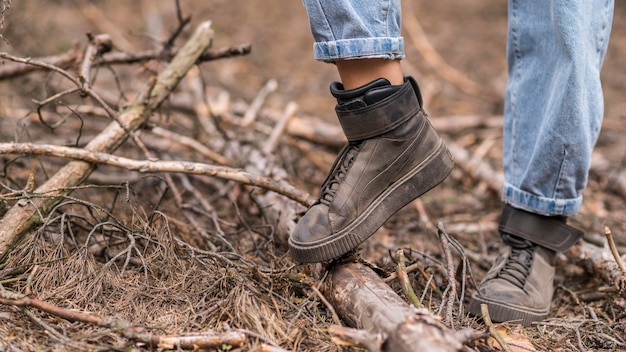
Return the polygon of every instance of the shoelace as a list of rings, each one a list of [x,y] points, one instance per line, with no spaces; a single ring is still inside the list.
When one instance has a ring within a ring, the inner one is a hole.
[[[512,250],[504,266],[498,275],[498,277],[509,282],[522,290],[530,272],[530,268],[532,264],[534,255],[534,245],[529,245],[523,248],[512,246]]]
[[[319,202],[328,205],[334,198],[341,182],[344,180],[357,155],[362,143],[351,143],[346,145],[339,155],[331,169],[331,172],[322,186],[320,191]]]

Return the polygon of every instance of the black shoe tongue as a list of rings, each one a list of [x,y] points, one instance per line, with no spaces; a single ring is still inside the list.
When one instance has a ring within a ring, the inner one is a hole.
[[[384,78],[379,78],[360,87],[349,90],[343,90],[343,87],[341,83],[335,82],[331,85],[331,94],[337,99],[338,103],[337,109],[343,111],[355,109],[371,105],[395,93],[402,86],[392,86],[388,80]]]

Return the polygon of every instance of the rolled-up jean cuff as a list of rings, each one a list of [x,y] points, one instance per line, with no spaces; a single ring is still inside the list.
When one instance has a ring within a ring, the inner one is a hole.
[[[314,43],[314,56],[317,61],[332,62],[340,60],[375,58],[392,59],[402,59],[405,57],[404,48],[404,42],[402,37],[380,37],[376,38],[358,38]]]
[[[505,203],[509,204],[515,208],[546,216],[572,216],[577,214],[582,204],[582,196],[571,199],[561,199],[549,198],[535,195],[522,190],[506,182],[503,188],[502,199]]]

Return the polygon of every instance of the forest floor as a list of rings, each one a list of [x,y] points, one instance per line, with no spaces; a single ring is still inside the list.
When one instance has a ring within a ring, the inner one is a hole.
[[[284,219],[305,209],[301,203],[228,179],[180,173],[144,173],[102,164],[48,214],[42,214],[43,223],[25,235],[0,266],[0,293],[32,296],[66,310],[123,320],[137,330],[158,335],[177,336],[205,332],[242,332],[248,337],[241,347],[225,341],[213,350],[248,351],[347,351],[360,349],[342,346],[327,333],[336,322],[317,289],[323,278],[323,267],[296,265],[287,253]],[[500,198],[503,92],[506,79],[506,2],[493,0],[405,1],[406,73],[417,78],[425,99],[425,108],[443,138],[465,157],[441,185],[397,213],[363,246],[359,256],[384,276],[396,271],[398,248],[417,269],[408,275],[422,303],[452,330],[467,328],[477,332],[464,348],[469,351],[498,351],[504,349],[490,337],[484,323],[466,314],[466,302],[498,253],[497,224],[501,208]],[[173,46],[181,46],[201,21],[210,20],[215,33],[213,49],[251,44],[251,53],[203,63],[190,72],[137,136],[156,159],[222,164],[279,179],[314,197],[343,142],[327,86],[338,78],[333,65],[313,62],[311,38],[304,9],[299,1],[216,0],[203,2],[179,1],[183,17],[192,16]],[[24,0],[12,3],[1,30],[0,51],[28,59],[59,55],[88,45],[87,34],[110,34],[115,51],[131,53],[162,49],[179,24],[175,0],[113,2]],[[559,254],[552,310],[547,320],[527,328],[505,324],[497,325],[516,351],[626,351],[626,295],[575,257],[580,245],[569,254]],[[616,2],[615,21],[602,75],[605,98],[605,120],[597,145],[581,212],[570,223],[584,231],[586,244],[606,247],[605,228],[611,228],[619,253],[626,253],[626,136],[626,21],[626,2]],[[112,122],[93,100],[75,93],[40,103],[72,87],[59,73],[39,71],[0,80],[0,144],[13,142],[82,147]],[[57,315],[5,302],[0,305],[0,351],[123,350],[153,350],[124,327],[72,322]],[[40,196],[28,185],[41,186],[68,162],[68,158],[14,154],[0,155],[0,217]],[[104,65],[93,69],[93,88],[113,109],[121,109],[143,93],[167,62],[152,60],[131,64]],[[470,264],[459,281],[463,285],[452,317],[445,316],[443,294],[449,282],[438,224],[464,249],[452,252],[459,271],[466,258]],[[269,144],[270,133],[292,102],[297,104],[295,116],[277,144]],[[145,160],[146,152],[129,139],[114,155]],[[272,81],[278,84],[263,100],[251,125],[240,123]],[[213,130],[200,117],[212,108]],[[192,143],[183,143],[182,135],[212,150],[208,152]],[[391,287],[403,297],[400,284],[390,280]],[[13,62],[0,60],[0,76],[4,66]],[[305,132],[324,130],[313,137]],[[65,69],[75,75],[76,65]]]

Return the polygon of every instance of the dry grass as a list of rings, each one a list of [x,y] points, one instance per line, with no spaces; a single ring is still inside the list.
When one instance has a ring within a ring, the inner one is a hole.
[[[287,254],[283,224],[277,223],[273,210],[283,211],[277,203],[264,204],[261,190],[209,177],[135,173],[111,167],[99,167],[94,174],[51,212],[38,227],[26,236],[0,266],[0,289],[33,296],[64,308],[105,317],[124,319],[155,334],[174,335],[212,331],[241,330],[249,336],[243,347],[221,346],[223,350],[258,351],[264,343],[295,351],[348,351],[330,340],[327,330],[334,320],[312,288],[323,278],[322,266],[296,266]],[[497,253],[496,223],[501,202],[484,182],[457,168],[443,184],[422,199],[422,204],[403,209],[363,246],[362,257],[384,275],[395,271],[394,254],[404,247],[408,265],[417,264],[418,270],[409,273],[409,280],[421,302],[431,311],[443,315],[447,306],[443,294],[450,283],[441,245],[432,224],[441,219],[452,237],[463,245],[477,280],[482,276]],[[284,60],[288,55],[305,55],[308,61],[311,54],[285,48],[267,49],[276,38],[266,38],[256,49],[263,53],[250,58],[267,76],[256,73],[246,61],[239,59],[202,66],[204,91],[212,100],[225,93],[232,95],[215,134],[209,135],[200,126],[189,82],[184,82],[150,123],[190,137],[225,156],[234,163],[245,168],[267,138],[267,127],[276,122],[269,112],[280,111],[299,89],[327,89],[328,67],[305,70],[289,66]],[[540,350],[618,350],[626,348],[623,336],[626,326],[626,302],[621,294],[561,255],[553,310],[549,321],[521,331]],[[43,121],[30,112],[35,108],[32,99],[38,100],[68,88],[56,75],[37,73],[0,84],[0,140],[47,143],[62,145],[83,144],[111,121],[97,114],[76,114],[66,108],[89,105],[77,94],[45,107]],[[0,351],[60,350],[151,350],[149,346],[124,337],[117,329],[73,322],[30,308],[0,305]],[[283,139],[268,161],[292,184],[315,194],[337,149],[290,136]],[[626,201],[604,173],[592,173],[584,207],[574,223],[588,232],[588,240],[599,242],[604,224],[610,224],[616,236],[626,233],[623,217]],[[0,155],[0,214],[39,195],[22,192],[32,172],[37,186],[41,184],[67,161],[62,159]],[[147,84],[153,71],[162,69],[162,63],[150,62],[137,66],[100,68],[93,85],[116,108],[123,105]],[[433,115],[492,114],[502,103],[465,97],[450,85],[426,87]],[[470,151],[482,150],[482,160],[500,171],[499,127],[478,126],[469,129],[443,131],[444,135]],[[271,97],[270,107],[259,115],[261,128],[236,128],[228,120],[239,119],[259,86],[271,75],[286,69],[286,85]],[[614,103],[609,106],[611,126],[601,137],[597,149],[616,170],[624,167],[623,136],[624,117]],[[140,135],[155,156],[166,159],[212,162],[196,151],[154,135],[146,128]],[[457,279],[466,281],[464,301],[453,306],[451,326],[483,332],[485,326],[464,314],[463,307],[474,288],[467,272],[463,276],[460,251],[452,250]],[[38,37],[51,28],[24,14],[36,10],[36,2],[24,1],[17,16],[29,25],[11,30],[14,38],[26,38],[25,28],[30,26]],[[59,37],[57,41],[26,41],[23,50],[56,54],[67,49],[69,40]],[[297,97],[303,102],[303,115],[317,115],[322,98],[306,93]],[[259,8],[232,9],[227,1],[219,2],[230,15],[268,23],[254,12]],[[59,5],[59,22],[85,20],[72,5]],[[137,30],[132,14],[107,8],[107,14]],[[468,342],[467,348],[476,351],[498,350],[490,341],[481,338]],[[144,157],[135,145],[126,142],[118,154],[135,158]],[[607,90],[610,97],[624,96],[623,82],[614,78]],[[499,68],[487,59],[477,68],[482,72]],[[220,18],[216,23],[229,23],[235,33],[243,26],[228,19]],[[173,13],[157,15],[174,28]],[[425,72],[423,76],[437,81],[424,67],[408,67],[412,70]],[[474,25],[491,27],[491,23],[476,16]],[[137,46],[155,44],[131,35]],[[485,54],[470,51],[479,47],[468,42],[467,56]],[[304,48],[299,32],[294,30],[292,39]],[[402,286],[394,280],[389,284],[402,296]],[[3,15],[12,2],[2,1],[0,8]],[[290,26],[301,25],[297,16],[288,19]],[[422,6],[454,7],[433,1]],[[202,15],[211,11],[189,4]],[[146,10],[148,1],[131,5]],[[465,63],[467,72],[475,68],[471,60]],[[482,33],[491,32],[481,27],[467,27]],[[217,36],[231,34],[223,26]],[[158,2],[166,9],[173,1]],[[278,13],[291,11],[281,4]],[[619,248],[626,246],[621,235]],[[626,37],[618,31],[618,41]]]

